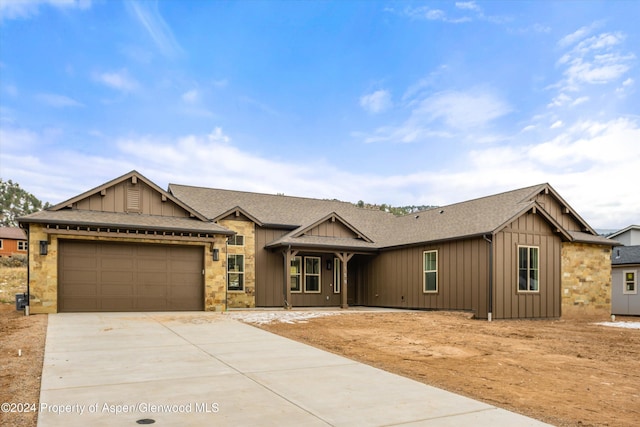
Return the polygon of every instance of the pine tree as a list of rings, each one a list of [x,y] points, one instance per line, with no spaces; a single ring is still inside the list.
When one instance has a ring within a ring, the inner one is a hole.
[[[51,205],[48,202],[44,204],[32,194],[22,189],[18,183],[15,183],[10,180],[5,181],[0,178],[0,207],[1,211],[0,222],[0,226],[17,226],[16,218],[47,208]]]

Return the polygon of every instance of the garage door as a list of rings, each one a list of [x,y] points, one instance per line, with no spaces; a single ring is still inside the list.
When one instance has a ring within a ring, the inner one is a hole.
[[[124,244],[104,242],[59,241],[59,271],[58,312],[65,312],[203,310],[203,247],[187,246],[131,244]]]

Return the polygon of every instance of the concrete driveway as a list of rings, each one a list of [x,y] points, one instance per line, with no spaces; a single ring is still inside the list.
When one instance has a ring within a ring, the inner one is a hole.
[[[97,314],[56,314],[49,317],[41,390],[38,426],[131,426],[146,423],[162,426],[205,426],[218,425],[241,426],[387,426],[391,425],[432,426],[490,425],[531,426],[546,425],[535,420],[429,386],[272,334],[217,313],[101,313]]]

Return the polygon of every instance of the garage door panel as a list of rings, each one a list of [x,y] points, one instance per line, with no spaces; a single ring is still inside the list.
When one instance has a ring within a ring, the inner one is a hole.
[[[59,311],[152,311],[175,310],[202,310],[204,301],[203,279],[202,272],[204,259],[202,246],[180,246],[137,244],[127,244],[81,241],[69,241],[61,240],[59,248]]]
[[[93,297],[97,296],[97,288],[94,286],[82,284],[70,284],[65,286],[64,293],[63,297],[69,297],[73,298],[86,297],[93,296]]]

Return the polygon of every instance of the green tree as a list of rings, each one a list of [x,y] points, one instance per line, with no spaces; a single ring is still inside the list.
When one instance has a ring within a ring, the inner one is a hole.
[[[21,188],[19,184],[11,181],[12,180],[5,181],[0,178],[0,207],[1,211],[0,222],[0,226],[17,226],[16,218],[50,207],[51,206],[47,201],[43,206],[43,202],[30,193]]]

